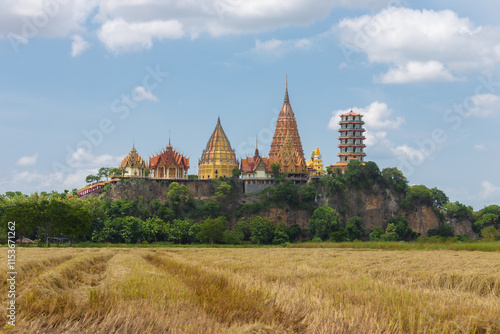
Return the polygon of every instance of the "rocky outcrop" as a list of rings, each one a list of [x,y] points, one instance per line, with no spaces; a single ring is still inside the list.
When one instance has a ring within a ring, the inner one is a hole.
[[[449,223],[452,227],[455,235],[466,235],[471,239],[477,239],[480,237],[473,231],[472,226],[472,224],[468,219],[464,218],[451,218],[449,222]]]
[[[421,235],[426,236],[429,229],[438,229],[442,224],[439,214],[433,207],[426,205],[414,205],[413,210],[407,210],[399,206],[404,196],[392,189],[383,188],[377,184],[369,189],[353,189],[336,194],[328,194],[327,190],[318,185],[316,200],[318,206],[327,205],[339,212],[344,222],[355,216],[361,217],[364,223],[364,227],[367,232],[378,226],[385,230],[388,218],[406,217],[410,228]],[[99,196],[111,200],[120,200],[124,199],[150,202],[155,199],[165,202],[171,181],[163,180],[131,179],[126,181],[122,181],[98,193],[91,194],[85,196]],[[308,210],[300,209],[285,204],[281,207],[271,206],[267,209],[251,215],[244,215],[245,219],[258,215],[269,219],[274,225],[284,221],[287,226],[297,224],[306,231],[312,213]],[[207,199],[213,196],[215,188],[212,182],[205,180],[175,180],[180,184],[186,185],[195,198]],[[452,219],[451,224],[456,234],[467,235],[471,238],[478,238],[472,229],[472,224],[467,220]],[[243,182],[237,182],[240,196],[233,198],[231,207],[235,208],[240,204],[249,203],[259,201],[258,196],[244,196]],[[241,217],[234,216],[229,222],[229,227],[233,226]]]

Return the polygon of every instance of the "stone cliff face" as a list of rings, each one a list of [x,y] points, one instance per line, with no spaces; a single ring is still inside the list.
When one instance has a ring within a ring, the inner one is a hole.
[[[393,190],[380,188],[376,184],[373,189],[367,190],[351,189],[346,193],[327,196],[327,190],[318,188],[317,201],[317,206],[326,205],[331,207],[341,214],[344,223],[353,216],[360,216],[365,224],[364,229],[368,232],[377,226],[385,229],[388,218],[396,218],[400,216],[405,216],[409,223],[409,227],[416,232],[426,236],[429,229],[438,229],[441,225],[439,214],[431,206],[425,205],[416,206],[410,211],[401,208],[399,204],[403,196]],[[171,181],[162,181],[133,179],[127,182],[120,182],[100,194],[92,194],[86,196],[99,196],[111,200],[137,200],[141,197],[147,202],[157,199],[164,203],[167,199],[168,187]],[[282,207],[272,207],[253,215],[246,215],[245,218],[250,218],[258,215],[269,219],[274,225],[284,221],[287,226],[297,224],[304,230],[308,229],[308,223],[311,217],[311,212],[286,205]],[[176,182],[186,185],[195,198],[210,198],[214,192],[213,184],[204,180],[181,180]],[[472,224],[468,221],[452,219],[451,224],[456,234],[465,234],[472,238],[478,238],[472,230]],[[244,203],[258,201],[257,197],[243,196],[243,184],[238,182],[240,197],[234,199],[236,205]],[[234,217],[228,222],[231,228],[242,217]]]
[[[449,222],[453,229],[455,235],[459,234],[462,235],[466,235],[471,239],[477,239],[479,238],[478,234],[474,232],[472,228],[472,224],[468,219],[462,218],[451,218]]]
[[[124,181],[121,181],[110,187],[109,190],[83,196],[96,197],[100,197],[108,199],[112,201],[125,199],[132,200],[138,200],[141,196],[145,202],[149,202],[157,198],[162,203],[166,201],[170,183],[175,182],[179,183],[181,185],[186,185],[195,198],[200,197],[208,197],[212,196],[214,190],[212,184],[205,180],[167,180],[129,179]]]

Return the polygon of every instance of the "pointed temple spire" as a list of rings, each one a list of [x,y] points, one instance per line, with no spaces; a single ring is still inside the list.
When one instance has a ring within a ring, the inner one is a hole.
[[[260,156],[258,148],[258,139],[256,136],[256,147],[254,156],[256,157]]]
[[[286,87],[284,103],[282,108],[279,114],[269,154],[270,161],[280,163],[282,166],[290,164],[282,159],[290,160],[293,156],[293,166],[288,166],[286,172],[290,174],[302,174],[306,173],[306,164],[296,120],[291,106],[289,100],[287,78],[286,81]],[[285,155],[285,150],[288,150]]]
[[[286,77],[286,88],[284,100],[284,104],[289,104],[290,102],[288,93],[288,89],[287,76]]]

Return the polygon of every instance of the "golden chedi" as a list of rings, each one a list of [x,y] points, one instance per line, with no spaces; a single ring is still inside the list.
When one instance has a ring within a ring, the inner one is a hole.
[[[235,153],[221,125],[219,116],[215,129],[207,143],[206,147],[203,151],[201,159],[199,160],[198,169],[198,179],[211,179],[221,177],[233,177],[233,170],[238,168],[238,164]]]

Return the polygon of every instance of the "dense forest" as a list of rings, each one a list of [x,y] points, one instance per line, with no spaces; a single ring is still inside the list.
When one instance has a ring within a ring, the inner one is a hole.
[[[77,197],[68,198],[68,191],[26,195],[19,192],[8,192],[0,197],[1,243],[5,243],[5,230],[8,221],[16,221],[16,237],[25,237],[34,240],[41,245],[48,244],[53,240],[75,242],[116,243],[170,243],[281,244],[303,240],[325,241],[330,240],[337,242],[359,240],[394,241],[409,241],[424,237],[411,229],[404,215],[386,218],[385,223],[368,230],[362,217],[354,215],[347,217],[349,190],[358,189],[369,193],[389,190],[397,194],[399,208],[410,212],[415,206],[423,205],[431,207],[439,218],[439,227],[427,230],[427,238],[453,238],[460,241],[468,241],[467,235],[455,235],[449,221],[458,218],[468,220],[477,236],[488,239],[499,239],[498,222],[500,214],[500,205],[491,205],[475,212],[472,207],[456,202],[451,202],[443,191],[421,185],[409,186],[406,177],[397,168],[386,168],[381,171],[374,162],[363,164],[352,160],[345,173],[329,169],[327,175],[305,185],[296,185],[283,175],[275,174],[275,186],[253,195],[244,194],[239,190],[237,177],[211,180],[213,193],[209,198],[196,198],[185,185],[174,182],[169,184],[167,197],[145,201],[142,195],[134,199],[110,200],[103,195],[110,190],[111,184],[101,190],[101,196]],[[284,222],[272,222],[258,214],[270,208],[279,208],[285,206],[300,209],[309,212],[310,220],[301,226],[297,224],[287,226]],[[124,178],[119,182],[126,183],[131,179]]]

